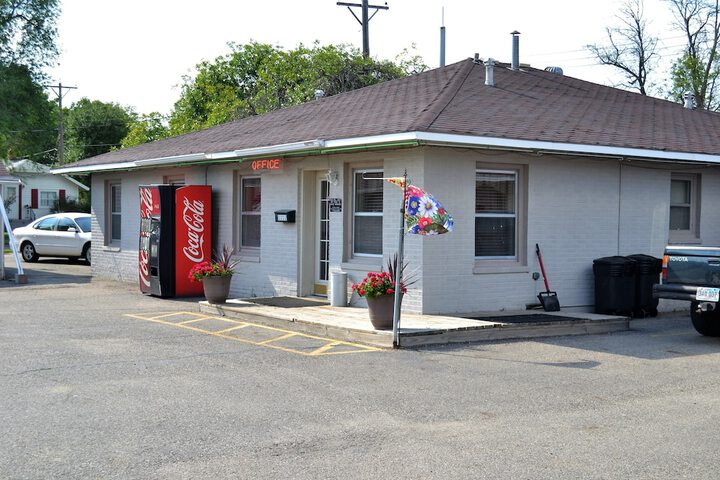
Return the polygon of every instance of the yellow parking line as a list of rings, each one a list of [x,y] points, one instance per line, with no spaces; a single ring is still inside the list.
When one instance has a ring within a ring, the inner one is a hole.
[[[248,324],[242,324],[244,325],[239,325],[226,329],[215,332],[215,333],[220,334],[226,333],[232,331],[248,327],[250,325]]]
[[[309,356],[334,355],[382,351],[382,348],[348,342],[335,340],[317,336],[295,332],[274,327],[211,316],[202,316],[198,319],[177,323],[167,321],[161,319],[175,315],[197,315],[192,312],[176,312],[171,314],[154,315],[146,316],[130,314],[124,314],[126,316],[137,319],[185,329],[238,342],[275,349],[291,353]],[[284,333],[283,335],[259,342],[225,334],[229,332],[241,329],[251,327]],[[322,341],[326,344],[310,352],[284,347],[272,343],[289,337],[296,337]],[[207,319],[214,319],[237,324],[233,327],[215,332],[201,329],[188,324]],[[333,352],[331,349],[338,346],[353,348]]]
[[[258,345],[266,345],[266,344],[281,340],[299,335],[295,332],[291,332],[281,336],[274,338],[262,341],[263,342],[258,342]]]
[[[323,354],[335,346],[339,345],[338,344],[337,342],[332,342],[320,347],[312,352],[310,352],[310,355],[321,355]]]

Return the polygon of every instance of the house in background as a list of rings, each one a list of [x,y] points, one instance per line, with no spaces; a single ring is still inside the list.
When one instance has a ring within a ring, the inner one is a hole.
[[[89,187],[69,176],[53,174],[49,166],[37,163],[27,159],[12,161],[6,161],[5,165],[8,171],[21,182],[15,193],[17,199],[9,208],[8,215],[14,226],[26,224],[35,218],[49,214],[55,202],[59,200],[78,200],[81,191],[89,191]]]
[[[213,186],[213,246],[234,245],[240,263],[230,291],[235,297],[323,294],[331,271],[343,271],[356,283],[369,271],[378,271],[397,248],[402,190],[381,179],[408,174],[410,182],[433,194],[454,217],[454,232],[431,237],[406,236],[405,257],[417,280],[403,301],[403,311],[450,314],[521,309],[537,302],[537,294],[544,289],[534,245],[539,243],[552,289],[557,291],[563,309],[592,310],[594,301],[593,258],[643,253],[660,257],[667,242],[720,246],[720,165],[720,114],[591,83],[533,67],[467,60],[434,70],[191,133],[93,157],[54,170],[62,174],[91,174],[93,214],[93,276],[138,282],[139,185],[170,182]],[[287,221],[290,217],[275,212],[294,211],[295,223]],[[362,305],[364,300],[352,295],[351,304]]]
[[[18,178],[10,174],[3,162],[0,162],[0,196],[2,197],[4,204],[9,209],[17,203],[17,198],[20,182]]]

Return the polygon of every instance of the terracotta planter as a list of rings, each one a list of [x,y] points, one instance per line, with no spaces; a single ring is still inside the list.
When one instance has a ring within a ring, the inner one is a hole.
[[[203,284],[204,294],[208,302],[216,304],[219,303],[225,303],[229,295],[229,292],[232,276],[217,276],[213,277],[205,277],[203,280]]]
[[[394,295],[380,295],[382,296],[371,298],[366,298],[371,323],[375,329],[382,330],[392,329],[393,325],[394,301]],[[402,294],[400,300],[402,303]]]

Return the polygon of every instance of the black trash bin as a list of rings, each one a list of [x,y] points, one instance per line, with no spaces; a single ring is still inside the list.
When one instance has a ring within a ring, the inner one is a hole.
[[[595,284],[595,313],[632,315],[635,303],[636,278],[635,280],[636,261],[623,256],[613,256],[594,259],[593,264],[593,269]]]
[[[658,312],[657,307],[660,300],[653,298],[652,289],[654,284],[659,283],[659,276],[662,270],[662,259],[644,254],[636,254],[627,256],[636,262],[636,269],[635,278],[636,282],[635,303],[633,314],[638,317],[652,316],[656,316]]]

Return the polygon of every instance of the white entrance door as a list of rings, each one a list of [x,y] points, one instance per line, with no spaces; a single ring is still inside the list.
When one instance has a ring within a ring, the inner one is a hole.
[[[329,273],[329,186],[330,186],[324,175],[318,175],[316,193],[317,191],[316,241],[315,260],[316,258],[314,289],[314,294],[326,295]]]

